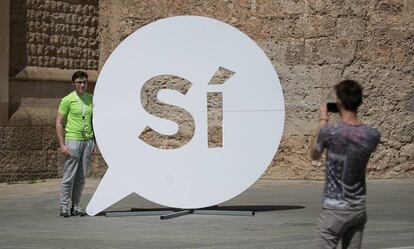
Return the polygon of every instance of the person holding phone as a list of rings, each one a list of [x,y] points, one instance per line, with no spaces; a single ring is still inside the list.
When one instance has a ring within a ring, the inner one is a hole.
[[[343,249],[348,248],[361,248],[363,231],[367,218],[365,202],[366,196],[366,186],[365,177],[366,167],[370,156],[375,150],[380,140],[380,132],[376,129],[362,123],[357,116],[358,107],[362,104],[362,86],[354,80],[344,80],[334,87],[337,97],[336,108],[340,116],[340,121],[336,123],[329,122],[329,113],[335,111],[335,104],[324,104],[320,106],[319,123],[314,139],[311,144],[311,160],[319,160],[326,148],[325,184],[322,201],[322,208],[317,229],[317,243],[319,248],[336,248],[337,244],[341,241]]]
[[[58,140],[62,154],[66,157],[63,172],[63,178],[60,193],[60,210],[59,215],[65,217],[72,215],[85,216],[85,211],[79,205],[83,188],[85,183],[85,179],[89,166],[92,155],[95,153],[96,149],[92,124],[92,95],[86,92],[88,81],[88,75],[82,71],[76,71],[72,77],[72,84],[75,90],[63,98],[60,103],[56,121],[56,131]],[[71,202],[71,208],[68,207]]]

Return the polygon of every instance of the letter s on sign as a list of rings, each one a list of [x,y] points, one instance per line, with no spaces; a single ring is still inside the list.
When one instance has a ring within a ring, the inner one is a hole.
[[[174,149],[182,147],[190,141],[194,135],[195,131],[195,125],[193,117],[189,112],[182,108],[161,102],[157,97],[158,92],[164,89],[168,89],[175,90],[185,95],[193,84],[189,81],[180,77],[171,75],[159,75],[148,80],[143,86],[141,90],[141,103],[144,109],[149,113],[157,117],[170,120],[174,122],[178,125],[178,131],[172,135],[165,135],[158,132],[147,125],[141,133],[140,132],[139,138],[146,143],[154,147],[162,149]]]

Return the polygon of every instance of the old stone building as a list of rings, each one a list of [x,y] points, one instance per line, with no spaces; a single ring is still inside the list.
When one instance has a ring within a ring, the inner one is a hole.
[[[64,160],[57,150],[57,143],[54,133],[54,120],[60,98],[71,91],[70,77],[75,69],[88,70],[92,91],[100,69],[109,55],[124,38],[139,28],[158,19],[179,15],[195,15],[211,17],[233,25],[251,37],[265,52],[272,62],[280,78],[285,97],[286,119],[284,135],[276,156],[263,177],[278,179],[320,179],[323,175],[323,163],[310,161],[308,154],[309,141],[317,125],[318,106],[324,99],[334,97],[332,86],[340,80],[350,78],[360,81],[364,88],[364,103],[361,108],[360,117],[366,123],[378,128],[382,134],[381,142],[368,167],[369,176],[374,178],[403,177],[414,177],[414,0],[213,0],[209,1],[179,0],[174,1],[158,0],[0,0],[0,126],[0,182],[27,179],[58,177]],[[93,159],[92,176],[102,176],[107,166],[99,154]]]

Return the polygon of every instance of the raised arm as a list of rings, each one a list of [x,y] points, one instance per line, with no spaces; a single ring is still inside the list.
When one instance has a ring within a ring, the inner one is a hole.
[[[323,153],[323,148],[320,150],[318,150],[317,145],[317,141],[320,131],[321,127],[322,128],[328,123],[329,119],[329,115],[327,109],[326,103],[323,103],[320,107],[319,120],[319,124],[317,129],[315,133],[315,135],[312,139],[310,149],[311,149],[310,154],[311,159],[314,160],[319,160],[321,156]]]

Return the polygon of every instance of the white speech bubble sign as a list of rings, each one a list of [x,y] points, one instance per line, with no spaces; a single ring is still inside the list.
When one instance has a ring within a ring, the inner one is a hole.
[[[196,209],[219,204],[236,196],[253,184],[263,173],[272,160],[276,152],[283,132],[284,120],[284,99],[277,73],[267,56],[254,41],[233,26],[211,18],[195,16],[177,16],[159,20],[143,27],[131,34],[115,49],[106,62],[98,78],[94,95],[94,109],[93,122],[96,139],[103,157],[108,165],[108,169],[87,207],[87,215],[95,215],[130,194],[134,192],[151,201],[165,206],[186,209]],[[149,126],[160,133],[171,134],[177,131],[177,125],[172,121],[156,117],[145,111],[140,101],[140,93],[143,86],[149,79],[162,75],[175,75],[193,83],[185,95],[171,90],[159,91],[158,98],[164,102],[184,109],[192,115],[195,125],[195,133],[191,140],[182,147],[174,149],[161,149],[150,146],[138,137],[145,127]],[[222,147],[208,148],[207,117],[207,92],[221,92],[223,97]],[[220,66],[232,71],[234,75],[221,85],[208,85],[211,79]]]

